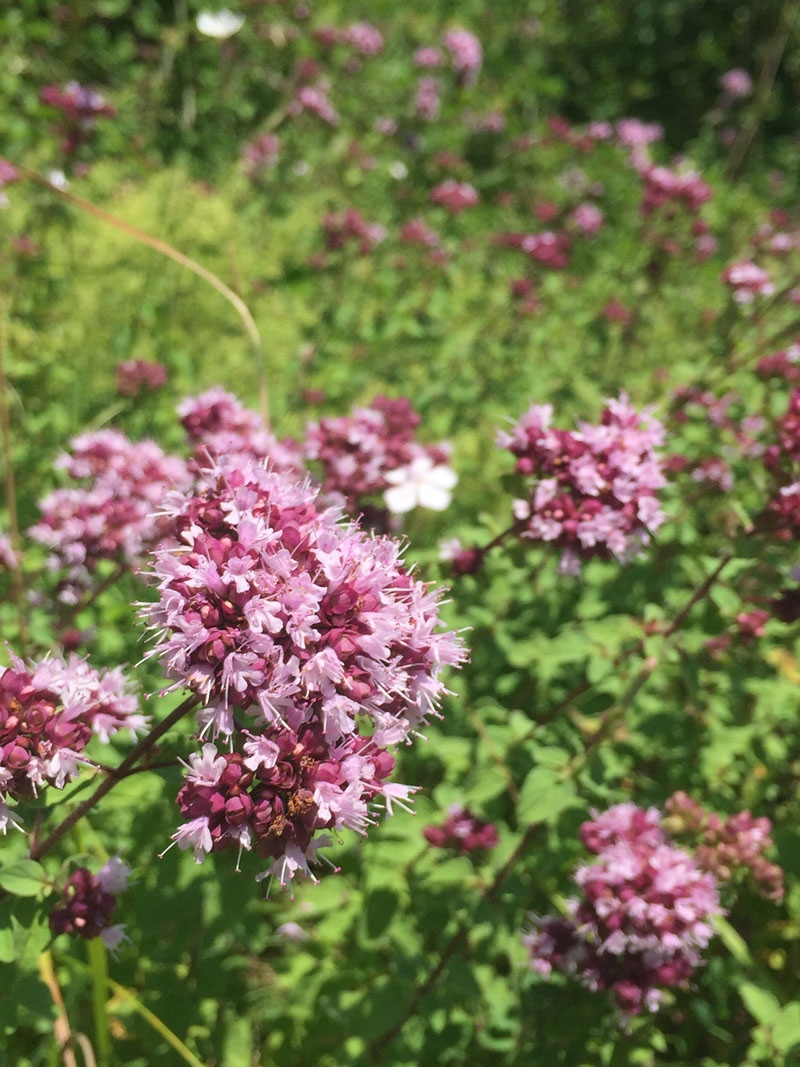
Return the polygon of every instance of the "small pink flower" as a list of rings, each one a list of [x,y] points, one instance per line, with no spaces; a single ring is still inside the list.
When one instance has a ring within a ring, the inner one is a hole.
[[[734,68],[722,75],[720,79],[720,84],[723,90],[731,97],[740,99],[749,96],[752,91],[752,80],[749,74],[743,68]]]

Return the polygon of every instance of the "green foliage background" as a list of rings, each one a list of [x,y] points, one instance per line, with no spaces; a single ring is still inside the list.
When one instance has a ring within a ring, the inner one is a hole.
[[[483,571],[454,585],[447,621],[467,629],[471,656],[428,739],[401,753],[397,780],[420,783],[415,816],[401,814],[336,852],[343,873],[265,903],[252,879],[220,855],[198,867],[177,850],[158,860],[176,824],[177,768],[133,776],[121,783],[42,872],[21,867],[27,842],[13,833],[0,846],[0,886],[16,895],[1,904],[0,958],[9,968],[0,1003],[7,1061],[23,1067],[58,1062],[51,997],[39,974],[40,953],[51,947],[70,1022],[92,1040],[98,1063],[145,1067],[158,1060],[236,1067],[365,1064],[741,1065],[796,1063],[800,1029],[800,839],[797,628],[771,620],[764,638],[714,657],[704,644],[784,587],[797,550],[741,533],[769,492],[760,464],[736,456],[732,493],[712,494],[685,478],[665,494],[670,520],[645,558],[626,566],[593,561],[578,582],[559,577],[552,553],[519,547],[490,556]],[[429,440],[450,439],[461,484],[446,514],[413,513],[406,525],[410,556],[426,576],[446,580],[437,545],[444,536],[484,544],[508,525],[515,482],[493,436],[533,400],[555,404],[558,425],[598,415],[603,397],[623,390],[666,413],[671,389],[689,383],[740,392],[740,414],[780,415],[788,393],[754,379],[751,364],[796,317],[785,303],[771,307],[767,324],[732,316],[720,275],[772,208],[796,210],[795,105],[800,54],[793,4],[556,2],[314,5],[312,26],[368,18],[383,29],[388,48],[354,76],[316,45],[285,5],[248,4],[244,30],[226,43],[200,38],[193,26],[200,4],[115,0],[59,5],[23,0],[0,11],[0,143],[5,156],[44,173],[59,162],[52,112],[37,99],[41,85],[73,79],[100,87],[119,109],[82,151],[91,168],[70,190],[182,250],[234,286],[249,305],[263,338],[273,424],[279,434],[301,435],[307,419],[344,411],[380,392],[411,397]],[[184,447],[173,406],[183,396],[220,383],[256,408],[260,367],[233,308],[199,279],[37,186],[11,185],[2,215],[3,341],[9,372],[20,526],[32,524],[42,493],[59,482],[52,461],[74,433],[112,423],[134,438],[149,435],[174,451]],[[788,872],[785,904],[764,903],[744,884],[730,894],[728,919],[691,991],[672,994],[659,1014],[621,1027],[605,999],[557,977],[547,984],[530,974],[519,938],[527,913],[557,910],[582,854],[577,829],[590,810],[628,799],[658,805],[679,788],[725,814],[746,807],[775,821],[776,859]],[[640,182],[617,145],[600,144],[591,155],[545,138],[544,120],[556,111],[576,122],[633,115],[664,123],[669,151],[688,151],[715,191],[704,213],[719,246],[707,262],[694,263],[686,220],[667,224],[683,254],[659,257],[638,210]],[[52,883],[77,856],[98,862],[121,849],[136,875],[122,905],[132,943],[115,962],[62,938],[51,946],[46,920]],[[519,254],[492,243],[495,232],[532,230],[531,205],[546,199],[571,208],[576,167],[602,186],[606,224],[592,241],[577,242],[567,272],[533,269],[541,310],[526,316],[509,295],[509,282],[524,272]],[[485,67],[475,87],[446,82],[441,120],[426,126],[414,119],[411,51],[455,24],[471,28],[485,43]],[[326,62],[343,123],[333,131],[309,116],[279,123],[280,164],[254,183],[239,165],[241,142],[284,114],[290,73],[303,55]],[[733,115],[739,129],[753,122],[757,133],[737,181],[711,119],[721,72],[738,63],[757,74],[784,21],[793,27],[771,93]],[[97,664],[137,663],[142,647],[133,604],[148,591],[130,574],[78,619]],[[436,854],[420,833],[456,800],[498,823],[501,845],[483,860]],[[354,206],[389,232],[370,257],[337,251],[318,267],[324,213]],[[456,218],[428,205],[429,190],[451,172],[436,157],[445,150],[462,160],[453,173],[480,190],[481,204]],[[141,357],[167,366],[168,387],[133,403],[116,394],[116,363]],[[440,231],[449,262],[437,266],[397,238],[403,222],[421,213]],[[698,458],[732,444],[714,426],[692,421],[674,431],[669,448]],[[644,624],[669,623],[728,550],[736,557],[674,638]],[[381,1046],[463,922],[469,931],[396,1039]],[[499,137],[471,131],[461,114],[502,107],[510,128]],[[31,637],[43,650],[57,642],[58,624],[45,603],[31,608]],[[538,827],[493,900],[485,893],[532,823]],[[10,593],[0,608],[4,637],[19,640],[19,620]],[[54,823],[72,797],[51,790],[41,804]],[[602,311],[613,298],[633,311],[629,325],[609,322]],[[377,115],[394,115],[401,129],[390,141],[373,128]],[[160,692],[153,662],[138,670],[144,692]],[[787,287],[797,275],[796,254],[774,267]],[[24,569],[32,584],[44,561],[30,545]],[[278,931],[285,921],[300,923],[308,939],[294,942]],[[189,752],[189,727],[169,742],[168,754]],[[526,149],[512,142],[533,129],[541,139]],[[23,234],[37,246],[32,257],[12,242]],[[149,708],[157,716],[173,705],[156,694]]]

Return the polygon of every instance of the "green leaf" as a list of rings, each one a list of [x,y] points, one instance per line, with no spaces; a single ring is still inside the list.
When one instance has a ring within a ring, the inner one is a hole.
[[[24,859],[0,868],[0,886],[8,892],[18,896],[35,896],[41,889],[46,874],[38,862],[28,859]]]
[[[559,773],[551,767],[540,766],[533,769],[527,776],[520,792],[518,807],[518,817],[525,822],[551,821],[564,810],[576,802],[573,782],[559,780]]]
[[[796,1001],[783,1007],[779,1017],[772,1027],[772,1038],[775,1044],[780,1051],[787,1053],[800,1042],[800,1002]]]
[[[777,1020],[781,1012],[780,1006],[774,995],[768,991],[750,982],[744,982],[739,987],[739,993],[748,1011],[762,1024],[771,1025]]]
[[[724,945],[735,959],[742,964],[748,966],[753,964],[753,960],[746,943],[734,928],[722,916],[713,916],[713,923],[717,930]]]

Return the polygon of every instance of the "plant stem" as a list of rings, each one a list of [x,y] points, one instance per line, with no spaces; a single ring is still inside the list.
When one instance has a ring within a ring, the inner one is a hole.
[[[51,833],[42,843],[36,845],[31,849],[30,859],[38,860],[51,850],[72,827],[83,817],[117,784],[122,780],[141,757],[148,752],[165,733],[198,704],[199,698],[194,693],[188,697],[134,747],[112,775],[108,776],[89,797],[78,805]]]
[[[72,1033],[61,991],[55,973],[52,955],[50,951],[44,951],[38,958],[38,967],[40,978],[50,991],[57,1013],[53,1023],[54,1034],[61,1053],[64,1067],[77,1067],[77,1061],[70,1045]]]
[[[418,987],[402,1017],[368,1048],[370,1057],[374,1063],[384,1062],[379,1056],[417,1012],[423,1000],[442,974],[449,960],[467,940],[469,924],[469,919],[462,922],[440,953],[437,963]],[[585,741],[582,751],[570,763],[566,769],[565,779],[573,778],[582,769],[590,752],[607,738],[613,726],[623,715],[657,665],[657,660],[651,657],[645,661],[621,701],[606,711],[601,721],[599,730]],[[734,558],[732,553],[726,553],[710,575],[700,584],[663,634],[666,638],[677,632],[694,606],[706,596],[729,562]],[[537,822],[528,826],[516,848],[481,897],[484,902],[492,900],[497,894],[517,861],[536,833],[545,824]],[[644,650],[644,640],[640,639],[636,644],[619,655],[614,662],[617,666],[638,650]],[[584,683],[574,692],[581,693],[591,688],[590,683]],[[574,696],[572,695],[556,707],[566,706]]]
[[[737,174],[756,135],[761,127],[773,85],[791,33],[798,8],[797,0],[786,0],[781,9],[773,34],[769,41],[763,63],[757,79],[751,121],[741,129],[732,146],[726,173],[727,179],[733,179]]]
[[[105,579],[91,591],[87,597],[72,606],[61,620],[61,625],[68,625],[82,612],[89,609],[103,593],[113,586],[130,568],[124,564],[119,564],[112,574]]]
[[[27,655],[28,633],[26,607],[21,564],[21,549],[11,442],[11,430],[8,397],[8,383],[5,365],[5,305],[0,304],[0,426],[4,472],[5,499],[9,517],[9,528],[11,545],[15,560],[13,570],[13,585],[18,617],[20,648],[23,655]]]
[[[469,927],[469,920],[465,920],[459,926],[442,951],[436,964],[418,988],[402,1017],[379,1038],[369,1046],[369,1057],[376,1063],[385,1062],[378,1056],[401,1031],[417,1011],[421,1003],[429,991],[438,980],[450,959],[467,939]],[[543,823],[537,822],[528,827],[510,857],[497,873],[491,884],[481,895],[481,901],[491,901],[497,894],[519,858]]]
[[[111,1067],[112,1044],[106,1008],[106,987],[108,979],[106,946],[100,936],[87,941],[87,959],[91,971],[92,989],[92,1005],[95,1029],[95,1040],[97,1049],[98,1067]]]
[[[713,571],[697,588],[666,630],[661,633],[666,638],[674,635],[681,627],[694,606],[706,596],[725,568],[734,557],[734,553],[726,553]],[[522,740],[526,740],[533,736],[541,727],[548,724],[556,718],[558,714],[580,697],[593,688],[593,683],[585,680],[571,690],[569,694],[542,715],[538,717],[531,730]],[[645,650],[644,638],[639,638],[635,643],[620,652],[612,662],[612,669],[618,668],[632,656]]]

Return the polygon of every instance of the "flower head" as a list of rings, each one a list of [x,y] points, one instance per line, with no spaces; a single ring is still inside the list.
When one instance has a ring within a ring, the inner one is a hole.
[[[242,27],[245,21],[244,16],[236,14],[226,9],[214,12],[206,10],[199,13],[196,19],[197,30],[203,35],[220,40],[226,39],[236,34]]]
[[[619,1010],[628,1016],[658,1009],[664,988],[685,985],[702,959],[702,951],[714,935],[710,917],[720,913],[719,896],[713,876],[703,871],[689,854],[670,843],[656,825],[653,810],[646,812],[630,804],[615,807],[582,828],[598,858],[592,864],[578,868],[573,878],[581,894],[568,902],[569,918],[533,918],[533,930],[523,937],[535,972],[547,978],[553,969],[574,975],[591,990],[612,990]]]
[[[515,501],[513,514],[524,527],[522,536],[563,547],[569,564],[598,555],[614,555],[624,560],[639,551],[665,519],[656,494],[666,483],[657,449],[663,440],[663,428],[648,410],[636,411],[625,397],[608,401],[599,424],[580,423],[576,431],[560,430],[551,426],[552,406],[534,404],[510,433],[500,433],[497,442],[517,456],[516,472],[534,478],[528,498]]]
[[[110,924],[109,920],[117,905],[116,894],[125,890],[130,869],[117,857],[113,857],[94,876],[87,867],[79,867],[69,876],[58,905],[51,913],[49,923],[53,935],[74,934],[89,940],[100,937],[112,954],[122,940],[126,940],[124,924]]]
[[[194,760],[178,800],[186,820],[175,835],[176,844],[192,848],[198,862],[209,852],[233,845],[273,859],[270,869],[283,884],[300,869],[306,874],[320,844],[316,831],[346,827],[363,832],[372,819],[370,804],[382,797],[387,807],[405,801],[411,789],[384,782],[394,763],[387,746],[409,738],[435,711],[443,690],[442,667],[460,662],[463,654],[454,634],[438,632],[438,595],[406,573],[395,541],[367,536],[356,527],[340,522],[335,509],[320,510],[311,487],[257,466],[221,463],[204,474],[204,488],[193,498],[175,494],[170,503],[177,538],[155,551],[153,574],[160,593],[158,604],[144,606],[144,615],[159,635],[151,655],[158,655],[176,686],[188,686],[200,696],[205,707],[198,717],[203,730],[229,737],[229,751],[222,755],[210,745]]]
[[[74,654],[66,661],[56,657],[49,657],[29,667],[12,655],[12,665],[0,672],[0,793],[4,799],[34,796],[46,784],[61,788],[78,773],[79,765],[88,761],[82,754],[94,731],[103,741],[125,726],[133,733],[145,725],[146,719],[137,712],[137,701],[128,691],[127,681],[120,670],[97,671]]]

